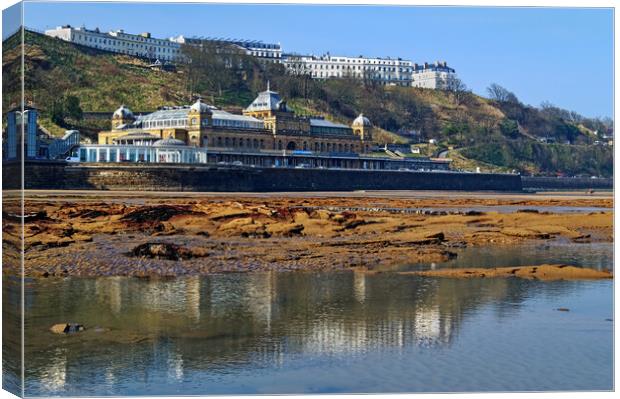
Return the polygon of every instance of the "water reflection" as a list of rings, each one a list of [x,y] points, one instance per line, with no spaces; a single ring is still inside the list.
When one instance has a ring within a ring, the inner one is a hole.
[[[572,298],[595,283],[611,293],[611,283],[556,282],[550,283],[515,280],[466,280],[428,279],[404,275],[348,273],[269,273],[229,274],[155,281],[117,277],[90,279],[41,280],[27,284],[26,335],[26,395],[54,394],[85,395],[165,393],[216,393],[255,392],[253,386],[240,383],[266,373],[280,373],[299,362],[305,367],[314,362],[351,361],[383,353],[385,358],[363,367],[387,367],[400,360],[413,370],[425,365],[416,363],[411,351],[440,354],[451,350],[465,325],[478,325],[491,315],[493,323],[520,318],[521,306],[531,300],[551,302],[558,298]],[[55,336],[47,331],[50,325],[65,321],[84,323],[89,328],[86,332],[72,336]],[[432,385],[411,386],[409,390],[452,390],[439,381]],[[270,392],[302,392],[308,389],[275,384]],[[492,364],[496,355],[482,349],[475,355]],[[5,282],[5,298],[9,298],[19,286]],[[365,391],[372,389],[361,383],[352,390]],[[611,348],[611,336],[602,342]],[[313,374],[307,373],[304,380],[313,381]],[[457,343],[454,352],[463,350]],[[444,361],[439,357],[429,363]],[[351,370],[352,377],[360,370]]]
[[[401,267],[402,270],[452,268],[514,266],[526,266],[546,263],[551,264],[567,264],[598,269],[613,269],[613,248],[611,243],[597,243],[583,244],[568,242],[563,243],[555,241],[549,244],[523,244],[508,246],[492,246],[470,247],[462,249],[453,249],[459,256],[446,262],[434,263],[420,263]]]

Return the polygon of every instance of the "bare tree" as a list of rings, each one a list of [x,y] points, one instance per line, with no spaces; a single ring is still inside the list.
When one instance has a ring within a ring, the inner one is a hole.
[[[453,76],[446,78],[444,85],[446,91],[450,93],[454,102],[457,106],[462,104],[468,97],[470,93],[470,91],[465,84],[458,77]]]
[[[299,85],[299,88],[304,99],[308,99],[310,83],[312,78],[312,72],[310,67],[308,63],[304,61],[302,57],[297,55],[292,55],[287,58],[286,65],[288,74],[294,76]]]
[[[182,46],[182,52],[187,64],[187,85],[191,95],[195,91],[206,89],[210,91],[215,91],[220,95],[222,95],[223,90],[239,83],[243,78],[243,74],[247,61],[247,57],[244,51],[237,46],[220,42],[207,40],[203,40],[198,44],[186,44]]]
[[[503,87],[495,83],[493,83],[486,89],[490,99],[498,102],[507,103],[513,103],[517,104],[519,101],[515,94]]]

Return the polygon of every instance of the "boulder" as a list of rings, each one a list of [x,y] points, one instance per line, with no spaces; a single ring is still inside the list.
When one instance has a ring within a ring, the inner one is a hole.
[[[305,227],[301,224],[291,223],[274,223],[266,226],[267,233],[272,235],[289,236],[300,235]]]
[[[332,216],[333,215],[330,211],[323,209],[318,209],[320,210],[315,210],[312,215],[312,216],[322,220],[329,220]]]
[[[244,218],[240,218],[234,219],[228,222],[221,224],[218,229],[221,230],[238,230],[242,227],[248,225],[254,224],[254,220],[250,217],[246,217]]]
[[[194,250],[172,243],[160,242],[149,243],[140,244],[131,251],[130,255],[138,257],[141,257],[170,260],[179,260],[208,256],[206,251],[194,249]]]
[[[79,332],[84,331],[85,329],[83,325],[75,323],[58,323],[49,328],[51,332],[57,334],[67,334]]]

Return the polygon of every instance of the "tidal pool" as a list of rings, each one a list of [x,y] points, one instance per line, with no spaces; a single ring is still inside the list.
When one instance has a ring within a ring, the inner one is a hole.
[[[187,395],[264,393],[423,392],[613,390],[613,281],[564,281],[546,282],[511,279],[441,279],[385,273],[372,275],[349,272],[310,273],[298,272],[266,272],[155,280],[119,277],[50,279],[28,280],[25,289],[25,396],[86,395]],[[4,386],[19,385],[19,331],[8,327],[19,325],[20,288],[17,283],[4,278]],[[612,268],[612,245],[572,244],[578,250],[568,253],[560,247],[554,256],[566,255],[579,264]],[[85,324],[86,332],[65,336],[53,335],[48,330],[52,323],[73,322]],[[481,254],[462,249],[455,267],[474,266]],[[546,261],[542,254],[527,255],[524,260],[506,252],[500,266],[529,262],[532,256]]]

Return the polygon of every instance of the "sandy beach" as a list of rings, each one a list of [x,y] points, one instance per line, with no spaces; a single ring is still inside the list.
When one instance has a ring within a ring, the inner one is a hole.
[[[264,270],[342,270],[361,268],[367,270],[407,263],[444,261],[456,256],[453,249],[470,246],[501,245],[556,240],[575,242],[613,242],[613,198],[609,195],[485,195],[441,193],[418,195],[388,193],[368,196],[348,195],[301,195],[255,194],[157,195],[134,193],[26,193],[25,212],[25,272],[27,276],[90,276],[113,275],[140,276],[169,276]],[[5,274],[19,274],[19,262],[15,257],[21,244],[19,237],[19,202],[5,195],[3,220],[4,228]],[[588,208],[579,212],[566,212],[569,207]]]

